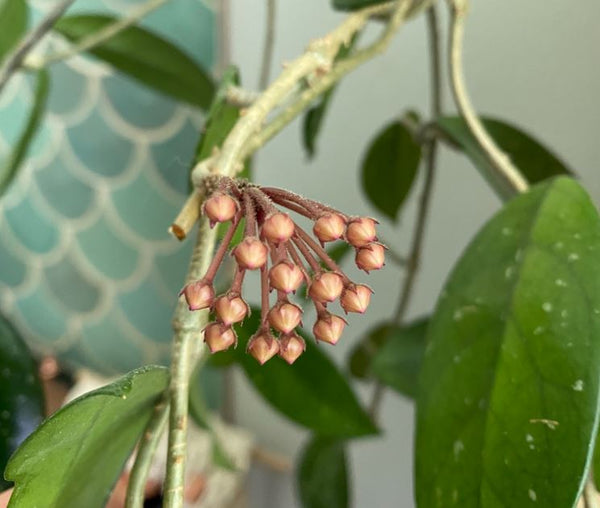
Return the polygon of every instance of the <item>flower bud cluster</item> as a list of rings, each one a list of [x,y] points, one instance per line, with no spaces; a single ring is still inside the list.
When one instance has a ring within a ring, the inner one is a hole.
[[[204,277],[185,286],[181,292],[191,310],[209,309],[215,319],[204,328],[204,339],[212,353],[222,351],[238,344],[233,326],[247,318],[250,310],[241,293],[245,273],[249,270],[261,270],[261,324],[247,344],[247,350],[261,365],[277,354],[290,364],[297,360],[305,350],[305,342],[295,331],[302,322],[303,309],[288,299],[306,283],[308,297],[314,304],[318,317],[313,327],[313,334],[318,341],[334,344],[338,342],[347,323],[343,318],[330,312],[326,307],[337,299],[344,312],[364,313],[369,305],[372,292],[368,286],[352,282],[323,248],[325,243],[340,240],[354,246],[356,266],[367,272],[382,268],[385,261],[385,247],[377,241],[376,220],[365,217],[350,217],[332,208],[281,189],[257,186],[244,181],[219,177],[202,208],[211,225],[230,222],[228,229]],[[244,237],[230,252],[238,265],[230,290],[216,297],[213,282],[235,233],[243,220],[244,224]],[[290,216],[279,207],[295,212],[313,221],[312,236],[302,229]],[[270,295],[273,291],[277,295],[276,302],[271,306]]]

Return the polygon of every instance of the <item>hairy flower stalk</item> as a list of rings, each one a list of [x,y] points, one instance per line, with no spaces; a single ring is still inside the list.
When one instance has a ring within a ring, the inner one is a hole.
[[[344,312],[364,313],[369,305],[372,291],[367,285],[353,283],[323,248],[324,243],[339,240],[345,241],[356,249],[356,266],[367,272],[382,268],[385,260],[385,247],[377,241],[376,220],[365,217],[351,217],[328,206],[282,189],[257,186],[246,181],[222,177],[208,177],[206,184],[210,194],[202,210],[212,225],[232,221],[205,276],[183,288],[182,292],[191,310],[210,308],[215,319],[205,327],[205,341],[212,353],[222,351],[238,344],[233,325],[244,320],[251,310],[241,295],[246,270],[260,270],[261,288],[261,318],[259,328],[247,343],[247,350],[261,365],[277,354],[291,365],[305,350],[305,342],[295,331],[302,321],[303,309],[288,298],[305,284],[308,296],[313,302],[318,315],[313,330],[316,340],[335,345],[339,341],[347,322],[342,318],[330,312],[326,306],[337,300]],[[245,222],[243,239],[230,252],[237,263],[237,270],[230,289],[223,295],[215,296],[212,282],[243,217]],[[313,237],[296,223],[281,207],[312,220]],[[275,291],[276,302],[271,307],[270,294]]]

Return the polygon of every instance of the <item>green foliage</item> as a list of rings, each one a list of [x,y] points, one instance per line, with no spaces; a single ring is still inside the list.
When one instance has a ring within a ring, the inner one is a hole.
[[[314,436],[306,445],[300,458],[298,468],[298,485],[301,502],[304,508],[345,508],[350,505],[349,498],[347,460],[345,446],[343,441],[333,438]]]
[[[10,50],[14,48],[25,32],[28,20],[28,8],[26,0],[0,0],[0,63],[2,62]]]
[[[250,382],[271,406],[298,424],[310,429],[321,435],[347,438],[375,434],[377,430],[367,414],[361,407],[346,379],[319,346],[315,345],[313,339],[304,334],[307,347],[305,353],[291,366],[278,357],[272,359],[262,366],[257,363],[255,359],[245,352],[247,343],[250,337],[258,329],[260,318],[260,309],[253,309],[252,314],[241,326],[236,328],[239,341],[237,348],[224,353],[217,353],[215,357],[222,356],[221,364],[237,363],[241,366]]]
[[[17,332],[4,317],[0,315],[0,464],[0,471],[4,471],[9,458],[19,445],[37,426],[42,421],[44,414],[44,404],[42,388],[37,375],[37,366],[24,342]],[[0,491],[8,486],[0,475]]]
[[[137,80],[149,87],[174,98],[205,109],[209,107],[214,94],[214,85],[211,78],[203,68],[179,48],[157,35],[145,29],[134,26],[121,31],[110,39],[90,49],[90,53],[132,78]],[[55,26],[57,31],[74,43],[115,23],[118,18],[102,15],[76,15],[60,19]]]
[[[332,5],[334,9],[349,11],[361,9],[379,4],[385,3],[389,0],[332,0]],[[412,4],[408,11],[407,18],[413,17],[433,3],[432,0],[412,0]]]
[[[498,145],[510,158],[530,184],[537,183],[554,176],[567,175],[574,173],[553,152],[523,130],[507,122],[489,117],[480,117],[486,129]],[[438,119],[437,124],[444,134],[460,147],[471,160],[475,166],[483,171],[489,171],[490,162],[480,148],[462,118],[449,116]]]
[[[15,482],[15,490],[9,504],[10,508],[43,506],[45,508],[84,507],[88,508],[103,507],[125,463],[153,412],[153,407],[168,384],[168,369],[156,366],[149,366],[131,372],[114,383],[79,397],[46,420],[19,448],[10,460],[5,474],[6,478]]]
[[[322,126],[323,121],[330,102],[336,87],[332,86],[319,99],[317,104],[308,110],[304,116],[302,130],[304,147],[310,159],[315,155],[317,138]],[[354,47],[358,37],[356,34],[348,45],[343,45],[339,50],[335,60],[337,61],[342,60],[347,57]]]
[[[416,496],[420,507],[443,506],[479,507],[512,506],[574,506],[587,472],[598,420],[598,386],[600,366],[600,271],[600,223],[597,211],[583,189],[572,179],[562,177],[540,184],[510,202],[484,226],[459,261],[449,278],[430,323],[419,388],[416,445]]]
[[[383,323],[369,330],[364,338],[358,342],[351,352],[348,363],[351,374],[355,377],[361,379],[367,379],[372,377],[371,368],[372,360],[375,355],[387,340],[392,328],[389,323]]]
[[[8,159],[0,171],[0,197],[2,196],[18,173],[23,161],[27,155],[30,145],[36,134],[45,112],[49,89],[49,75],[47,71],[41,70],[36,73],[36,84],[32,108],[24,128]]]
[[[425,349],[425,336],[428,324],[428,318],[423,318],[403,327],[389,325],[386,341],[374,356],[371,365],[371,371],[374,378],[381,383],[394,389],[405,396],[412,398],[417,397],[418,381],[422,361]]]
[[[381,212],[391,219],[396,220],[400,209],[411,189],[421,160],[421,148],[413,138],[409,130],[401,122],[396,121],[379,132],[368,148],[362,166],[362,181],[363,189],[371,203]]]

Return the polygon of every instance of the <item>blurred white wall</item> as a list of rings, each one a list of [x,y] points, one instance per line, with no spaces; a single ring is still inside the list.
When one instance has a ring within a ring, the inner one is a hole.
[[[472,98],[479,111],[508,119],[530,131],[568,162],[580,175],[596,201],[600,203],[600,97],[600,30],[600,3],[592,0],[505,0],[499,2],[473,1],[466,34],[466,74]],[[317,158],[309,164],[301,147],[298,121],[291,125],[259,154],[255,168],[257,181],[287,188],[329,203],[347,212],[375,215],[361,195],[358,170],[365,145],[376,131],[408,107],[428,112],[428,64],[424,17],[406,24],[387,53],[354,72],[337,91],[321,134]],[[467,159],[444,149],[441,157],[423,267],[410,311],[411,318],[429,312],[447,275],[467,241],[500,204]],[[388,392],[381,413],[382,438],[358,440],[351,448],[353,496],[355,507],[413,507],[412,476],[413,405],[408,401]],[[338,24],[343,16],[328,8],[328,0],[278,1],[274,74],[279,71],[281,63],[298,55],[311,38],[324,34]],[[260,442],[266,447],[292,456],[302,445],[306,434],[271,411],[239,375],[236,379],[237,421],[255,431]],[[263,40],[264,0],[232,0],[232,61],[240,65],[244,83],[249,89],[257,86]],[[340,345],[328,349],[342,366],[349,352],[364,331],[392,314],[402,274],[389,264],[387,269],[367,277],[376,291],[367,316],[349,319],[351,324]],[[298,506],[293,478],[260,471],[253,474],[251,485],[251,506],[265,508]],[[406,252],[414,217],[415,199],[418,193],[414,192],[397,228],[383,219],[381,229],[386,240],[400,250]],[[371,390],[357,387],[365,401]],[[444,2],[440,3],[444,24],[447,16]],[[454,110],[446,93],[446,111]]]

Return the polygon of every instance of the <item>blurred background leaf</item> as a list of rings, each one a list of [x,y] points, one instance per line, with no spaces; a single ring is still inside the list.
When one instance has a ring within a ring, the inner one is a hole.
[[[484,116],[481,118],[486,129],[502,150],[506,153],[521,172],[529,183],[533,184],[554,176],[574,174],[569,167],[550,150],[532,136],[520,128],[502,120]],[[462,118],[455,116],[448,116],[437,119],[437,124],[444,134],[460,147],[471,160],[476,167],[486,169],[491,165],[479,147]]]
[[[26,0],[0,0],[0,64],[9,51],[14,48],[25,32],[27,27],[28,19],[28,8]]]
[[[203,109],[208,109],[214,94],[214,84],[208,73],[183,51],[163,38],[143,28],[132,26],[120,32],[105,42],[89,50],[90,53],[131,77],[160,92]],[[116,22],[117,18],[104,15],[78,15],[61,18],[53,28],[75,44],[82,39]]]
[[[0,473],[4,470],[10,456],[25,438],[35,430],[44,417],[44,400],[42,388],[37,373],[37,365],[27,347],[18,333],[6,319],[0,313],[0,463]],[[0,474],[0,491],[9,485]]]
[[[50,85],[48,72],[44,70],[36,71],[36,83],[34,93],[32,107],[29,116],[22,132],[16,144],[13,148],[8,159],[0,171],[0,198],[17,175],[23,162],[26,157],[31,143],[37,132],[45,112]]]
[[[396,121],[380,131],[370,143],[362,164],[362,183],[363,189],[370,202],[382,213],[392,220],[397,220],[399,211],[410,191],[414,182],[421,159],[421,147],[414,139],[411,133],[402,122]]]
[[[317,436],[313,436],[311,440],[305,445],[300,457],[297,469],[298,478],[297,479],[300,498],[303,508],[346,508],[350,505],[349,482],[346,451],[344,442],[338,439]]]

